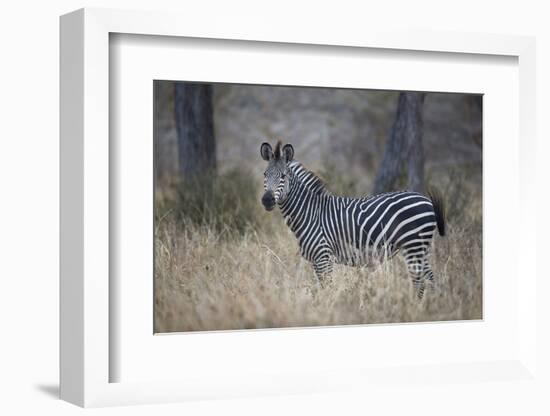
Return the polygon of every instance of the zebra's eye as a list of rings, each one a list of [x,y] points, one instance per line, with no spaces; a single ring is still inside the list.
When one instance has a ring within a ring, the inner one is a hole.
[[[286,175],[286,174],[283,173],[281,176],[281,179],[285,179]]]

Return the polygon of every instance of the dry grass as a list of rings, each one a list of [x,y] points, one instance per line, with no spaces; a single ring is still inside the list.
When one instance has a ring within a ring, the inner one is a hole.
[[[325,288],[317,289],[311,266],[299,254],[296,240],[283,223],[280,213],[256,212],[267,225],[261,228],[249,228],[238,234],[222,233],[206,224],[182,223],[170,214],[157,221],[155,271],[155,331],[160,332],[238,329],[428,321],[481,319],[482,315],[482,269],[481,206],[480,199],[471,200],[464,211],[468,214],[448,224],[448,235],[443,238],[436,236],[432,259],[436,282],[434,287],[428,286],[423,301],[417,301],[403,261],[400,257],[379,265],[360,269],[336,265],[332,281]]]

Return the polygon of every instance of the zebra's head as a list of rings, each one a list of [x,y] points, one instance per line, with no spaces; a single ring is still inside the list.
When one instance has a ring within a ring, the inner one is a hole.
[[[263,159],[269,163],[264,174],[264,188],[265,192],[262,198],[262,203],[267,211],[272,211],[276,204],[282,202],[286,199],[289,189],[289,185],[288,174],[290,170],[288,164],[293,160],[294,152],[292,145],[287,144],[282,147],[282,143],[278,140],[274,151],[269,143],[262,143],[260,152]]]

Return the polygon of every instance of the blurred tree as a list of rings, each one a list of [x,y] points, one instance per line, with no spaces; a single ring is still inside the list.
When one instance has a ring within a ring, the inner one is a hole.
[[[422,109],[426,93],[410,92],[403,92],[399,94],[396,115],[385,150],[384,156],[375,180],[374,192],[379,193],[393,190],[400,185],[396,181],[403,172],[405,162],[407,166],[408,189],[424,193],[424,155],[422,139],[423,129]]]
[[[182,82],[175,82],[174,99],[175,121],[178,138],[178,151],[179,171],[182,178],[186,179],[201,180],[211,177],[216,169],[216,144],[214,132],[213,111],[213,87],[209,84],[205,84]]]
[[[469,128],[472,139],[480,149],[482,146],[482,95],[473,95],[465,95],[464,97],[466,109],[466,113],[469,123]]]

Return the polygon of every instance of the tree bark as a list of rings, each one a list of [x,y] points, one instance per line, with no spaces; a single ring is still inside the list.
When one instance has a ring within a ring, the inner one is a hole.
[[[181,178],[185,180],[192,179],[201,179],[211,176],[216,171],[216,144],[214,132],[212,85],[182,82],[175,82],[175,119],[178,137],[178,152],[179,170]]]
[[[483,98],[482,95],[467,95],[465,98],[466,111],[469,123],[469,129],[472,139],[480,149],[483,145],[482,140],[482,108],[483,104],[482,102]]]
[[[422,112],[425,93],[411,92],[404,92],[399,95],[396,115],[385,150],[384,156],[375,181],[374,192],[378,193],[395,190],[399,185],[396,181],[404,171],[402,165],[407,164],[408,189],[424,193],[424,155],[422,139],[423,131],[423,125]]]

